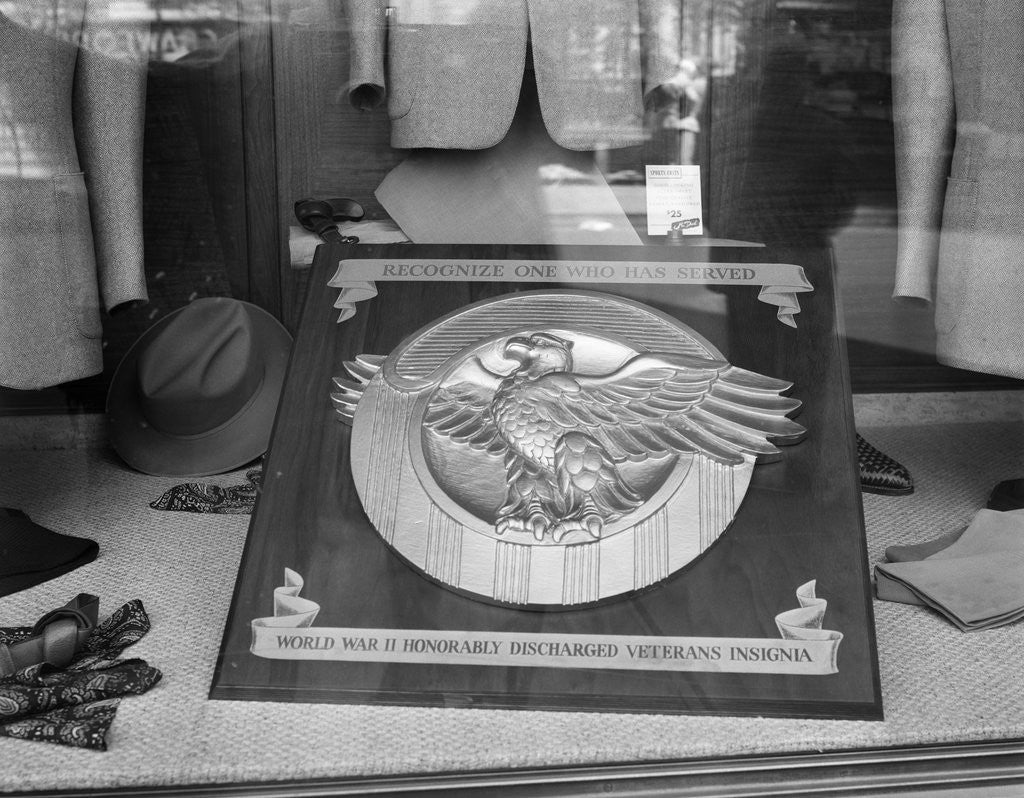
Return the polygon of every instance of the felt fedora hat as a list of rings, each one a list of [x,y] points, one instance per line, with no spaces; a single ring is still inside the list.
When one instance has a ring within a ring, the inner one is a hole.
[[[167,476],[200,476],[221,473],[244,465],[266,452],[292,343],[290,334],[273,316],[255,305],[230,298],[215,297],[198,299],[154,323],[130,348],[116,370],[106,400],[112,446],[128,465],[144,473]]]

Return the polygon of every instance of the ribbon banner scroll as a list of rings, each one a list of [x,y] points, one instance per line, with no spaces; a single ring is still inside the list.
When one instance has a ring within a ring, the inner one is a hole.
[[[299,596],[304,583],[300,574],[285,568],[285,584],[274,591],[274,616],[252,620],[252,653],[262,658],[290,660],[355,661],[533,667],[790,674],[811,676],[838,673],[837,656],[842,633],[821,628],[828,602],[815,596],[815,581],[810,581],[796,590],[799,607],[779,614],[775,620],[782,638],[672,637],[645,635],[564,635],[513,632],[317,627],[312,626],[320,606]]]
[[[797,294],[814,290],[801,266],[782,263],[701,263],[695,262],[538,260],[393,258],[363,259],[342,259],[328,285],[341,290],[334,306],[340,310],[338,321],[342,322],[354,315],[356,304],[376,296],[375,281],[461,281],[614,284],[644,283],[675,284],[747,285],[759,288],[758,299],[776,307],[778,320],[789,326],[796,327],[794,316],[801,311]]]

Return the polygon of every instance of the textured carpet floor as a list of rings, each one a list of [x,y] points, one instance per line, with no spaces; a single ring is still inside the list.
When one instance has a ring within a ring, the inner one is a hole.
[[[1024,650],[1024,623],[967,636],[925,608],[874,602],[886,721],[868,722],[588,714],[209,701],[207,696],[249,518],[152,511],[147,504],[178,480],[132,474],[106,450],[72,449],[62,451],[0,451],[0,505],[19,507],[53,530],[97,539],[102,551],[96,562],[38,587],[0,599],[0,625],[30,624],[42,613],[82,591],[100,594],[103,616],[130,598],[142,598],[154,624],[150,634],[126,654],[143,657],[164,671],[164,681],[148,694],[123,700],[104,754],[49,745],[0,738],[0,791],[116,787],[480,770],[866,748],[1024,737],[1024,679],[1020,678],[1019,652]],[[886,545],[922,541],[967,523],[997,481],[1024,474],[1024,423],[867,427],[859,430],[870,442],[907,466],[918,483],[915,494],[904,497],[863,496],[870,560],[878,562]],[[242,471],[209,480],[225,486],[242,483]]]

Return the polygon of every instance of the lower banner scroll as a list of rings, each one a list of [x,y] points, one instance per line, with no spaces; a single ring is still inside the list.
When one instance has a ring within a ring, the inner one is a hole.
[[[285,568],[285,584],[274,591],[274,616],[252,620],[252,654],[269,659],[356,661],[534,667],[824,675],[838,672],[837,655],[842,633],[821,628],[828,602],[815,596],[815,581],[807,582],[796,590],[799,607],[779,614],[775,619],[782,638],[677,637],[645,635],[572,635],[464,630],[382,629],[351,627],[312,627],[319,605],[298,595],[304,585],[300,574]]]

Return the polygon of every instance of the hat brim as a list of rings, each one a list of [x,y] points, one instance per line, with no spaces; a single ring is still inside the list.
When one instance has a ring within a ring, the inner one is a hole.
[[[292,341],[291,335],[272,315],[255,305],[237,300],[230,300],[242,306],[249,316],[255,345],[262,354],[264,365],[263,379],[248,405],[228,422],[205,434],[182,437],[168,435],[151,426],[144,415],[136,377],[139,358],[149,344],[184,308],[180,308],[157,321],[134,342],[115,371],[108,393],[106,407],[111,445],[121,458],[134,469],[150,475],[185,477],[207,476],[236,469],[258,458],[267,450],[288,362]]]

